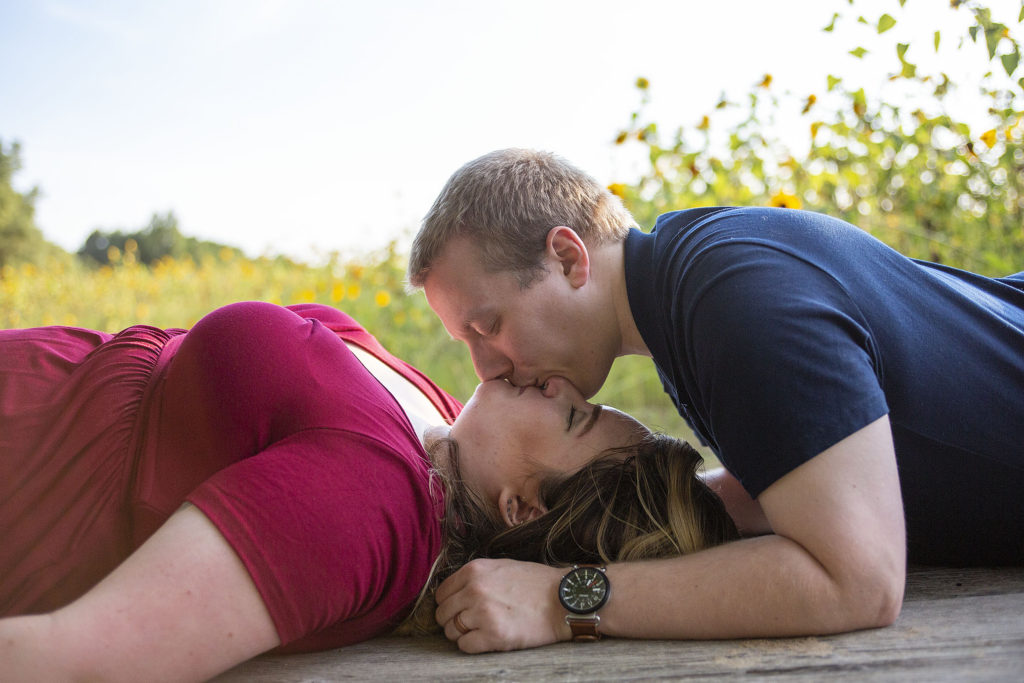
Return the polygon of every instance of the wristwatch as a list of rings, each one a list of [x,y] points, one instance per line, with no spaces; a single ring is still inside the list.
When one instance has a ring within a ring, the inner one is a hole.
[[[610,594],[610,584],[604,566],[588,564],[573,566],[571,570],[564,575],[559,585],[558,593],[559,601],[569,612],[564,619],[570,627],[574,641],[598,641],[601,636],[598,630],[600,618],[596,611],[606,604]]]

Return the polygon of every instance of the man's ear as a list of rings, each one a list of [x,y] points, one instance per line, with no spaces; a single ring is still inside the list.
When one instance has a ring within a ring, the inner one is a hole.
[[[583,241],[574,230],[566,226],[556,226],[549,231],[546,240],[546,252],[548,256],[559,264],[560,272],[569,279],[571,286],[577,288],[589,281],[589,253]]]

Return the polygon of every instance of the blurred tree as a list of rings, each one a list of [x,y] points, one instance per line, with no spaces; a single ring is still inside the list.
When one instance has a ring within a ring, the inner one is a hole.
[[[997,276],[1024,269],[1024,116],[1020,110],[1024,78],[1019,78],[1020,46],[1007,24],[995,20],[990,9],[976,2],[951,0],[948,11],[957,12],[963,31],[954,41],[957,60],[974,60],[989,67],[973,96],[983,123],[971,125],[950,113],[950,97],[958,87],[945,72],[929,72],[898,37],[905,0],[894,0],[891,12],[874,19],[857,16],[854,26],[871,33],[873,44],[890,42],[894,71],[880,77],[880,83],[903,84],[905,98],[887,102],[870,86],[848,85],[840,75],[830,75],[821,91],[782,98],[772,89],[772,75],[761,76],[740,105],[725,96],[691,128],[680,127],[666,138],[655,122],[644,119],[652,88],[646,79],[637,79],[642,103],[614,142],[644,147],[648,164],[637,183],[611,185],[633,211],[641,225],[651,225],[658,214],[675,209],[714,204],[764,204],[818,211],[840,217],[866,230],[908,255]],[[774,135],[772,125],[778,115],[804,119],[810,144],[785,144]],[[830,33],[857,8],[856,0],[836,0],[842,9],[823,30]],[[950,40],[936,30],[932,46],[914,46],[921,58]],[[869,51],[858,44],[849,53],[860,60]],[[1023,6],[1014,26],[1024,20]]]
[[[77,255],[97,264],[105,265],[128,256],[145,265],[152,265],[164,258],[191,258],[196,261],[212,257],[224,257],[225,251],[234,256],[242,256],[242,251],[238,248],[185,236],[180,231],[177,218],[171,210],[164,214],[155,213],[146,227],[140,230],[129,232],[118,230],[110,232],[95,229],[88,237]]]
[[[38,189],[34,188],[25,193],[18,192],[12,185],[12,177],[21,169],[20,146],[16,141],[5,150],[3,142],[0,139],[0,268],[6,265],[21,262],[39,262],[48,257],[64,253],[60,248],[46,241],[34,221],[35,201],[38,195]]]

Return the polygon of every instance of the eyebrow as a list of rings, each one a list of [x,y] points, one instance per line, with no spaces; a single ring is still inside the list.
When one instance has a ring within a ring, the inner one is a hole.
[[[601,413],[603,409],[603,405],[597,404],[591,414],[579,435],[580,438],[592,429]]]

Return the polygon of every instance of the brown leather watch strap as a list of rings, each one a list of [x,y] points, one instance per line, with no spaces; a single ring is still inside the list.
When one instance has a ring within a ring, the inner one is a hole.
[[[600,621],[600,616],[596,615],[575,617],[568,614],[565,619],[571,630],[574,642],[583,642],[596,641],[601,639],[601,635],[598,629],[598,625]]]

